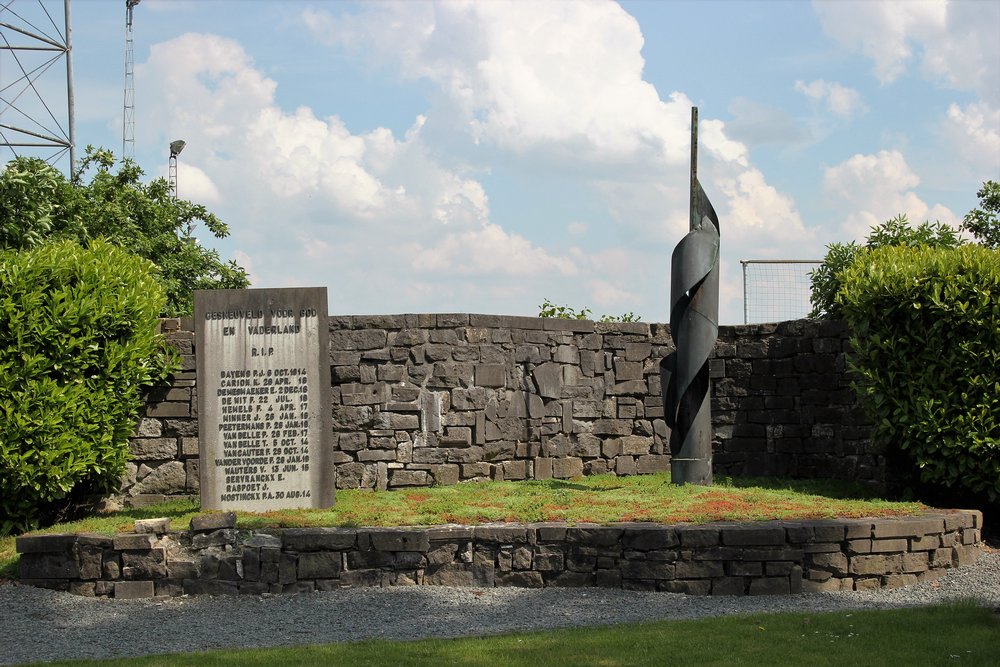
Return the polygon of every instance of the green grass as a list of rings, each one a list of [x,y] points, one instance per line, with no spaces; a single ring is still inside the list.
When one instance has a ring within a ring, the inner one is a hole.
[[[854,665],[1000,665],[1000,622],[995,611],[965,603],[915,609],[797,614],[751,615],[684,621],[668,621],[594,629],[577,629],[476,638],[406,642],[372,641],[286,648],[223,651],[103,661],[99,665],[123,666],[338,665],[476,666],[483,665],[513,667],[640,666],[807,665],[811,667]],[[99,664],[93,661],[46,663],[64,665]]]
[[[492,522],[526,522],[551,521],[608,523],[619,521],[648,521],[668,524],[764,520],[894,516],[919,513],[927,508],[923,504],[890,502],[873,498],[861,487],[838,482],[807,480],[722,479],[712,487],[671,485],[668,474],[622,477],[604,475],[568,480],[469,483],[450,486],[378,492],[355,490],[337,491],[335,507],[325,510],[283,510],[261,514],[239,513],[238,527],[246,529],[275,527],[432,525],[445,523],[478,524]],[[183,529],[200,509],[196,503],[184,500],[94,516],[54,526],[38,532],[91,532],[107,534],[130,531],[136,518],[170,517],[173,528]],[[14,540],[10,537],[0,539],[0,576],[14,577],[15,568]]]

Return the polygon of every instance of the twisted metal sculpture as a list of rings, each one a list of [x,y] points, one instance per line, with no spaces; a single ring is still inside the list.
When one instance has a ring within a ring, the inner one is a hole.
[[[708,485],[712,484],[712,430],[710,400],[709,358],[718,335],[719,265],[720,236],[718,216],[697,179],[697,107],[692,109],[692,145],[690,231],[679,243],[672,254],[670,327],[676,350],[660,361],[661,380],[666,422],[670,429],[671,473],[673,484],[691,483]]]

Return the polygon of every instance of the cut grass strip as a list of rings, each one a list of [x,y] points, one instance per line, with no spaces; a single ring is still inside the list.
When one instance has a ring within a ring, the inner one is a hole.
[[[711,487],[671,485],[668,474],[623,477],[603,475],[571,480],[466,483],[449,486],[380,492],[357,490],[339,490],[335,507],[324,510],[283,510],[260,514],[240,513],[238,527],[245,529],[330,526],[412,526],[450,523],[469,524],[548,521],[608,523],[620,521],[646,521],[666,524],[735,521],[899,516],[916,514],[928,509],[920,503],[903,503],[872,499],[863,487],[836,482],[811,480],[723,479]],[[169,517],[174,528],[185,528],[200,507],[192,501],[180,500],[138,509],[130,509],[57,525],[40,532],[91,532],[107,534],[130,531],[137,518]],[[13,577],[15,558],[13,537],[0,540],[0,576]]]
[[[685,621],[670,621],[592,629],[573,629],[478,638],[405,642],[371,641],[299,647],[222,651],[106,661],[80,661],[48,663],[58,665],[164,666],[297,665],[404,665],[416,667],[502,665],[506,667],[653,666],[807,665],[811,667],[854,665],[1000,665],[1000,625],[996,612],[967,603],[913,609],[796,614],[736,616]]]

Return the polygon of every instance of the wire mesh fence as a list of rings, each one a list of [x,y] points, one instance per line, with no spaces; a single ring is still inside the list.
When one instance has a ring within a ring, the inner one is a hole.
[[[744,311],[744,323],[754,323],[775,322],[803,318],[811,311],[810,296],[811,292],[809,273],[819,267],[821,260],[741,260],[743,273]]]

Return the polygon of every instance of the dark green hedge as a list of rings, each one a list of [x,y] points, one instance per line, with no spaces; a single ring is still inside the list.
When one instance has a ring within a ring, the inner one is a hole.
[[[841,275],[842,285],[836,299],[852,332],[853,364],[863,379],[859,386],[875,419],[874,437],[888,446],[902,448],[919,467],[921,480],[952,489],[984,494],[994,501],[1000,498],[1000,252],[976,244],[950,249],[887,247],[861,251]]]
[[[85,248],[68,241],[48,244],[24,252],[0,252],[0,534],[19,532],[53,520],[79,500],[98,497],[116,490],[128,455],[128,438],[132,432],[141,402],[141,389],[165,369],[156,325],[165,297],[162,289],[152,275],[153,264],[104,241],[95,241]]]

